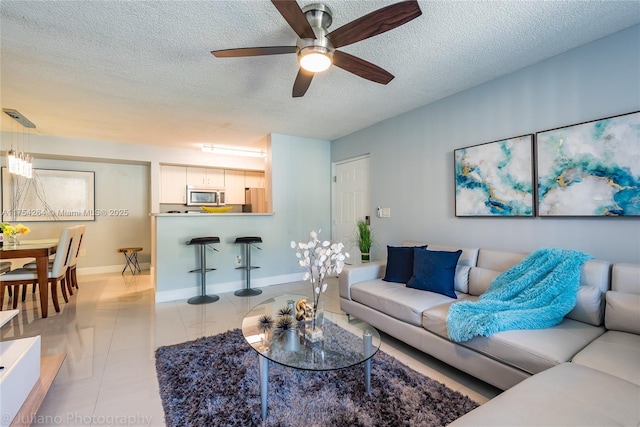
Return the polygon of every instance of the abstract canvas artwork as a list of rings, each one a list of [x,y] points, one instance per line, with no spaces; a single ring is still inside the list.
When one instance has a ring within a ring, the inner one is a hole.
[[[455,150],[454,154],[455,184],[455,216],[525,216],[529,217],[534,215],[533,194],[533,169],[532,146],[533,134],[507,139]]]
[[[94,220],[100,212],[95,210],[95,173],[87,171],[74,171],[43,169],[33,169],[33,178],[29,179],[19,176],[9,174],[7,167],[2,167],[2,221],[26,222],[31,221],[65,221]]]
[[[537,133],[536,143],[537,151],[537,186],[538,211],[540,216],[640,216],[640,112],[627,114]]]

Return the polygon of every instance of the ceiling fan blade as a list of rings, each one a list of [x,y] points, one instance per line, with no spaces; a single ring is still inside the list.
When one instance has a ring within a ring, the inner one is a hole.
[[[335,48],[347,45],[378,35],[402,25],[420,16],[422,12],[416,0],[411,0],[398,3],[379,9],[353,21],[337,29],[326,35]]]
[[[394,76],[380,67],[362,59],[346,53],[336,50],[333,54],[333,65],[366,79],[378,83],[386,85],[394,78]]]
[[[310,38],[315,39],[316,37],[314,32],[303,12],[295,0],[272,0],[272,4],[273,4],[295,32],[300,38]]]
[[[270,55],[294,53],[298,52],[296,46],[274,46],[272,47],[257,47],[245,48],[227,49],[212,51],[211,53],[216,57],[244,57],[251,56]]]
[[[302,68],[300,68],[295,80],[292,93],[292,97],[301,97],[305,94],[309,87],[314,75],[314,73],[306,71]]]

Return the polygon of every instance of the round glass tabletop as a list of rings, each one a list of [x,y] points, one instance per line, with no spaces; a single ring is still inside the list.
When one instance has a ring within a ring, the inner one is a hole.
[[[304,322],[293,319],[293,327],[288,329],[277,328],[278,320],[282,317],[278,312],[303,298],[311,301],[309,297],[298,295],[283,295],[262,302],[249,311],[242,321],[242,333],[247,342],[263,357],[282,365],[298,369],[319,371],[340,369],[359,364],[368,360],[377,352],[380,346],[380,337],[378,331],[368,324],[359,320],[349,321],[345,314],[324,311],[323,321],[321,326],[323,331],[322,338],[313,343],[305,337]]]

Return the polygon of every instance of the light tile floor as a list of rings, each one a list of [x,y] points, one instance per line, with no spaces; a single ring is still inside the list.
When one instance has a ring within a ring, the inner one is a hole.
[[[66,353],[66,359],[33,422],[36,426],[164,426],[164,419],[155,371],[154,352],[160,346],[178,343],[223,332],[240,326],[243,317],[250,308],[265,299],[285,293],[310,294],[310,286],[306,281],[266,287],[261,295],[253,297],[235,297],[232,292],[220,294],[220,301],[206,305],[190,305],[184,300],[156,304],[154,300],[153,281],[147,271],[135,276],[116,273],[79,277],[80,287],[68,303],[61,302],[62,313],[56,313],[51,305],[48,319],[39,319],[37,296],[28,294],[26,302],[19,304],[20,313],[0,330],[2,340],[41,335],[43,355]],[[381,333],[383,342],[381,348],[412,368],[482,403],[498,394],[498,390],[414,349],[387,335]],[[324,297],[326,310],[339,311],[337,280],[333,279]]]

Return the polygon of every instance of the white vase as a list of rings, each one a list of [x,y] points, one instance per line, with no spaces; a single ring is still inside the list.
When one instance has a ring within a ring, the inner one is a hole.
[[[17,233],[16,235],[11,235],[7,237],[6,242],[7,246],[14,248],[18,246],[20,244]]]

